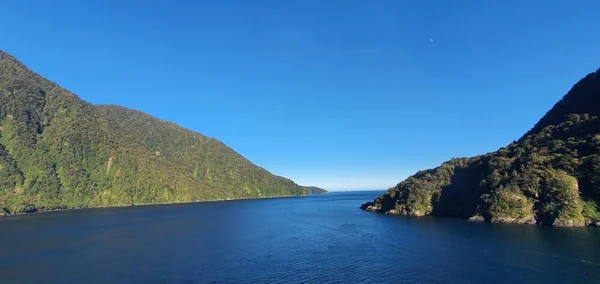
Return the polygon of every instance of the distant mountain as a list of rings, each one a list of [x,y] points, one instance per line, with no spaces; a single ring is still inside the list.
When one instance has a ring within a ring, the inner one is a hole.
[[[374,200],[360,206],[364,210],[403,215],[429,215],[452,216],[492,222],[542,224],[557,226],[600,226],[600,69],[582,79],[527,133],[519,140],[495,152],[471,158],[455,158],[436,168],[416,173]]]
[[[310,194],[321,194],[326,193],[328,192],[324,189],[314,186],[302,186],[302,188]]]
[[[115,106],[95,106],[83,101],[68,91],[34,73],[7,53],[0,51],[0,214],[9,214],[61,209],[180,202],[242,198],[251,198],[306,195],[312,192],[288,179],[274,175],[252,163],[219,141],[137,111]]]

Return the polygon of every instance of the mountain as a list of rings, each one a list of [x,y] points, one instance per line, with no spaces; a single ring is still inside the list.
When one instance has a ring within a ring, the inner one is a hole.
[[[95,106],[80,99],[75,95],[31,71],[7,53],[0,51],[0,214],[8,214],[63,209],[162,203],[169,203],[240,198],[251,198],[306,195],[312,192],[288,179],[274,175],[252,163],[219,141],[155,118],[141,112],[115,106]]]
[[[401,182],[373,201],[364,203],[361,208],[368,211],[411,216],[434,215],[459,217],[482,221],[512,223],[543,224],[557,226],[600,226],[600,69],[582,79],[523,137],[498,151],[470,158],[454,158],[436,168],[421,171]]]
[[[323,194],[328,192],[324,189],[314,186],[302,186],[303,189],[310,194]]]

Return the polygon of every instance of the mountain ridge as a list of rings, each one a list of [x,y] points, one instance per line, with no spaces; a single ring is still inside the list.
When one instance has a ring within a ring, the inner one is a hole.
[[[142,112],[114,106],[97,106],[81,100],[78,96],[36,73],[7,53],[0,50],[0,214],[10,214],[52,210],[144,204],[190,202],[196,201],[307,195],[308,191],[287,178],[274,175],[263,168],[257,166],[218,140],[184,128],[173,123],[155,118]]]

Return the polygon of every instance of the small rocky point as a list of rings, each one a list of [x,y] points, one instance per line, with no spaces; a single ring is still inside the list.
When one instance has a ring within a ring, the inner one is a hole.
[[[374,202],[364,202],[360,207],[360,209],[367,211],[374,212],[378,212],[381,210],[381,206],[377,206]]]

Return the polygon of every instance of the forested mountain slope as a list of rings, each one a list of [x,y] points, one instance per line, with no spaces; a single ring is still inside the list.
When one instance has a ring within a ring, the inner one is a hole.
[[[184,202],[233,198],[245,198],[305,195],[309,192],[289,179],[273,175],[261,168],[256,166],[220,142],[142,113],[115,106],[95,106],[81,100],[75,95],[31,71],[7,53],[0,51],[0,213],[9,214],[47,210],[156,203]]]
[[[372,202],[365,203],[361,208],[365,210],[404,215],[433,215],[452,216],[496,222],[547,224],[557,226],[570,226],[599,225],[600,181],[600,69],[580,80],[530,131],[517,141],[495,152],[471,158],[459,158],[448,161],[436,168],[419,172],[392,188]]]

